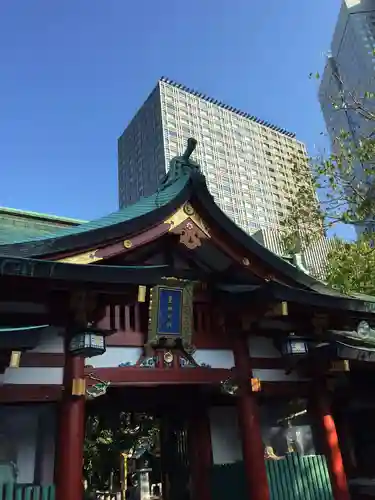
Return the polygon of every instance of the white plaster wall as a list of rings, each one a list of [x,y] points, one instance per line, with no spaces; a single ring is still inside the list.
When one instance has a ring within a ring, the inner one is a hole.
[[[193,355],[193,357],[198,364],[204,363],[208,365],[212,368],[231,369],[234,365],[234,358],[232,350],[218,350],[202,349],[198,349]]]
[[[138,361],[142,353],[142,348],[138,347],[107,347],[106,351],[103,355],[90,358],[86,358],[86,364],[93,366],[94,368],[117,367],[122,363],[129,363],[133,365]],[[234,365],[233,351],[229,350],[221,350],[199,349],[192,355],[198,364],[204,363],[213,368],[231,369]]]
[[[250,336],[248,340],[249,353],[251,357],[260,358],[277,358],[281,357],[281,355],[274,345],[272,339],[267,337],[257,336]]]
[[[123,363],[129,363],[134,366],[142,354],[142,348],[138,347],[108,347],[106,351],[103,355],[90,358],[86,358],[86,363],[94,368],[117,367]],[[197,349],[193,356],[195,360],[198,364],[205,364],[214,369],[230,369],[234,367],[234,358],[232,350]],[[249,340],[249,353],[254,357],[273,358],[280,357],[280,354],[274,346],[271,339],[264,337],[251,337]],[[305,380],[298,376],[295,372],[287,375],[283,369],[253,369],[253,376],[263,381],[298,381]]]
[[[48,353],[64,353],[63,335],[61,335],[62,332],[58,329],[54,327],[47,327],[43,332],[40,339],[39,343],[36,348],[35,348],[29,352]]]
[[[49,407],[44,410],[43,426],[44,432],[42,438],[42,452],[41,477],[41,484],[50,484],[54,482],[55,457],[56,437],[57,420],[56,415],[57,415],[54,407]]]
[[[123,363],[129,363],[134,366],[142,354],[142,348],[138,347],[107,347],[106,352],[100,356],[96,356],[91,358],[86,358],[86,364],[94,367],[94,368],[117,367]]]
[[[15,384],[38,385],[61,385],[63,381],[63,368],[57,367],[22,367],[18,368],[7,368],[2,378],[2,384]]]
[[[232,463],[242,460],[242,452],[238,426],[236,408],[234,407],[211,407],[209,415],[210,421],[213,462],[215,464],[223,464]]]
[[[41,467],[42,483],[52,483],[54,472],[54,456],[55,426],[56,414],[53,407],[49,405],[40,404],[38,405],[19,405],[15,406],[5,405],[0,405],[0,426],[1,430],[0,439],[0,452],[4,461],[10,461],[12,460],[16,463],[18,472],[17,479],[17,483],[34,483],[35,464],[38,435],[38,428],[41,418],[42,428],[41,445],[43,450]]]

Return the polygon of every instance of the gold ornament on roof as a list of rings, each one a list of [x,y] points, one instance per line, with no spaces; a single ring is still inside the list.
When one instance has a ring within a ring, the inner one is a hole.
[[[186,204],[185,202],[184,208],[183,206],[184,211],[187,215],[191,216],[195,214],[195,211],[191,204],[187,202]]]
[[[184,203],[178,210],[163,222],[170,225],[169,231],[172,231],[178,226],[184,222],[189,220],[193,222],[206,236],[206,237],[210,238],[210,234],[209,230],[207,226],[201,217],[197,214],[195,210],[189,202]]]
[[[61,262],[73,264],[79,264],[83,265],[86,264],[90,264],[101,260],[104,258],[96,256],[97,249],[94,250],[86,251],[86,252],[67,257],[58,260],[58,262]]]

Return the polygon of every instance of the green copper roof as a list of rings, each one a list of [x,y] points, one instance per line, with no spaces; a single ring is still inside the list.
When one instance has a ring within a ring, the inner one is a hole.
[[[37,212],[17,209],[6,207],[0,207],[0,215],[6,214],[12,215],[19,216],[23,218],[32,218],[42,220],[48,222],[55,222],[63,224],[70,224],[74,225],[81,224],[88,221],[72,218]]]
[[[10,208],[0,207],[0,244],[10,244],[19,241],[34,239],[42,236],[47,237],[62,228],[75,226],[84,222],[80,220],[33,212],[14,209]]]
[[[49,231],[37,231],[32,228],[25,227],[20,231],[15,228],[3,227],[0,226],[0,253],[3,255],[30,255],[46,254],[53,251],[59,251],[62,247],[57,248],[55,244],[57,240],[62,242],[66,237],[70,237],[74,238],[80,235],[85,235],[89,236],[92,232],[102,229],[114,227],[125,222],[137,219],[158,209],[166,205],[178,195],[185,188],[189,181],[191,175],[187,172],[181,175],[175,181],[165,185],[155,193],[149,197],[142,198],[134,204],[125,208],[95,220],[74,226],[59,228],[56,227]]]

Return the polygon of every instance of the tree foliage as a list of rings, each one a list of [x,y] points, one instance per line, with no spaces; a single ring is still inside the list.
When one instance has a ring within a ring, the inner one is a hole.
[[[355,242],[346,242],[338,240],[328,256],[328,262],[326,278],[328,284],[345,294],[360,293],[375,296],[375,252],[366,237],[362,237]]]
[[[347,130],[338,130],[330,155],[323,153],[309,159],[308,164],[294,159],[293,168],[293,173],[296,180],[296,191],[290,212],[283,222],[284,230],[284,241],[288,249],[293,249],[298,240],[304,248],[313,240],[321,237],[324,232],[338,224],[344,224],[356,226],[368,226],[375,221],[375,114],[372,110],[375,102],[375,93],[367,92],[358,97],[354,91],[348,92],[341,90],[337,96],[333,96],[331,105],[335,113],[357,114],[364,125],[365,132],[362,136],[358,131],[354,134]],[[315,192],[319,192],[319,201],[315,195]],[[319,74],[310,76],[320,78]],[[310,172],[306,178],[307,168]],[[312,178],[312,184],[308,178]]]
[[[87,416],[86,425],[86,436],[84,446],[84,476],[88,483],[91,489],[96,489],[103,490],[108,488],[110,480],[111,474],[116,478],[118,483],[120,472],[120,457],[122,452],[127,452],[147,440],[155,440],[158,429],[153,418],[145,415],[140,419],[129,413],[123,412],[117,412],[110,407],[100,406],[100,412],[92,413]]]
[[[336,226],[343,224],[355,227],[361,226],[366,230],[356,242],[348,243],[337,240],[328,256],[326,280],[344,293],[359,292],[375,295],[374,282],[371,267],[375,260],[373,247],[375,220],[375,92],[358,93],[354,90],[347,91],[339,75],[334,73],[339,91],[335,95],[330,97],[333,112],[345,114],[345,121],[350,125],[354,116],[361,127],[338,131],[329,154],[323,153],[309,159],[307,163],[294,160],[293,171],[296,181],[296,191],[289,214],[283,222],[283,239],[286,250],[292,253],[303,250]],[[320,74],[311,74],[310,78],[320,80]],[[307,168],[310,174],[305,176]]]

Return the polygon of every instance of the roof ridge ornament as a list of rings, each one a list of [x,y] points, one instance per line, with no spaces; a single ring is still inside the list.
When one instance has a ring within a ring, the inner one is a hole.
[[[183,159],[189,161],[191,155],[194,151],[196,148],[197,144],[197,140],[194,138],[189,138],[187,141],[187,146],[184,153],[182,157]]]
[[[189,138],[187,141],[187,146],[182,156],[177,156],[173,158],[170,162],[169,170],[165,176],[162,180],[158,189],[159,192],[171,185],[178,180],[183,176],[187,174],[198,174],[202,175],[200,165],[194,161],[190,158],[192,154],[196,148],[197,144],[197,140],[194,138]]]

